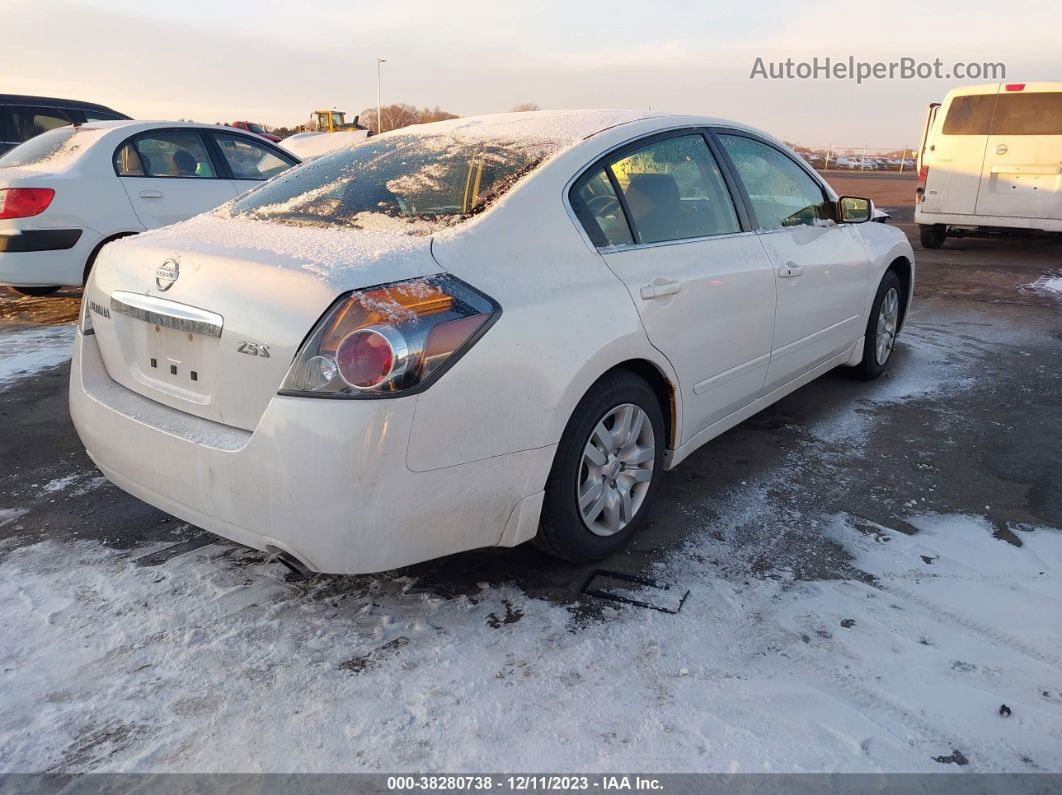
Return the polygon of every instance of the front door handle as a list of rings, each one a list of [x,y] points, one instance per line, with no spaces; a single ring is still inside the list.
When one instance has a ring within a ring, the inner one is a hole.
[[[159,199],[163,198],[163,194],[159,191],[155,190],[143,190],[139,192],[139,197],[147,199]]]
[[[650,300],[676,294],[681,291],[682,286],[680,281],[657,278],[650,284],[640,288],[640,297],[644,300]]]
[[[785,266],[779,268],[777,272],[779,278],[791,278],[800,276],[803,272],[803,267],[789,261]]]

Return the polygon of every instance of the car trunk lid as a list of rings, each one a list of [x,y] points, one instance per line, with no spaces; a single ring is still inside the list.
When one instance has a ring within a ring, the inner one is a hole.
[[[103,362],[110,376],[128,389],[163,404],[206,419],[252,431],[283,380],[299,346],[324,312],[343,292],[388,282],[431,275],[442,271],[430,254],[431,238],[367,233],[356,230],[310,229],[209,216],[111,244],[101,254],[85,295]]]

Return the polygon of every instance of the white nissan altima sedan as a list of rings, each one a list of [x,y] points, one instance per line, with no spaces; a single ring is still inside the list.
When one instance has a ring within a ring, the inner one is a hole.
[[[89,454],[109,480],[152,505],[232,540],[275,553],[292,568],[331,573],[370,573],[480,546],[512,546],[531,540],[566,560],[589,563],[615,552],[646,522],[661,474],[718,434],[839,364],[868,380],[885,370],[912,298],[914,252],[900,230],[868,221],[874,209],[866,199],[839,196],[778,139],[732,121],[644,112],[541,112],[461,119],[389,132],[282,174],[210,214],[105,246],[86,288],[71,377],[70,412]]]

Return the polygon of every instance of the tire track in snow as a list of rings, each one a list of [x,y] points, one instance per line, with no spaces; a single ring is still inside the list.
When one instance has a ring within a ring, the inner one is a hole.
[[[932,724],[882,691],[858,679],[855,674],[845,672],[824,663],[795,645],[786,653],[791,658],[803,664],[804,672],[813,674],[823,681],[822,685],[808,683],[829,697],[837,697],[836,690],[841,690],[860,705],[859,713],[868,720],[877,725],[901,742],[926,754],[931,760],[933,752],[939,749],[943,756],[957,750],[962,751],[970,759],[994,757],[982,743],[972,738],[959,738]],[[904,735],[898,728],[917,731],[921,736],[916,738]],[[881,712],[891,718],[893,725],[881,718]],[[927,744],[938,747],[933,749],[921,747]]]
[[[956,612],[935,601],[893,583],[885,583],[880,579],[875,586],[878,590],[898,596],[922,608],[936,623],[958,625],[997,644],[1018,652],[1030,658],[1054,668],[1062,674],[1062,658],[1043,651],[1002,631]]]

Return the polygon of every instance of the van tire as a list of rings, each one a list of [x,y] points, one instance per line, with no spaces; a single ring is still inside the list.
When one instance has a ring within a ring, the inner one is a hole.
[[[947,229],[946,225],[940,224],[933,224],[931,225],[919,225],[920,242],[923,248],[928,249],[941,249],[947,237]]]

